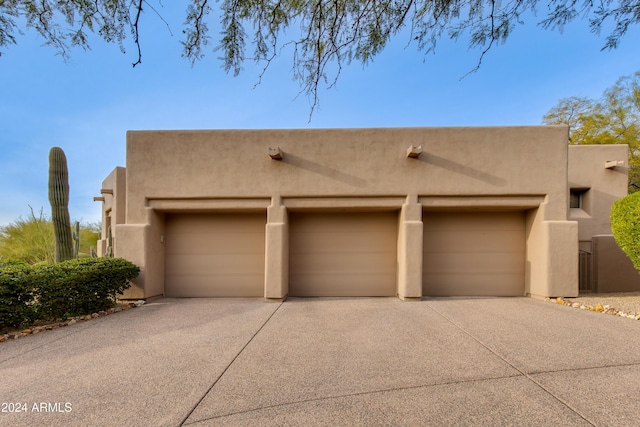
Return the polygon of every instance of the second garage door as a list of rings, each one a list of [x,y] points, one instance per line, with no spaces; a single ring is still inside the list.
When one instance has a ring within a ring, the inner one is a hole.
[[[397,212],[371,212],[367,213],[290,213],[290,262],[289,295],[296,296],[395,296],[396,290]]]
[[[165,229],[165,296],[170,297],[259,297],[264,295],[265,243],[265,232],[266,214],[189,214],[167,215]]]
[[[430,296],[482,295],[487,296],[524,296],[525,264],[525,224],[523,212],[425,212],[424,218],[423,295]]]

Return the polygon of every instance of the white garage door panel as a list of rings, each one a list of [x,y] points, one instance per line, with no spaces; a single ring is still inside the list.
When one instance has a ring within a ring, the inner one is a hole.
[[[290,277],[289,292],[291,296],[392,296],[396,294],[397,213],[391,212],[381,213],[347,213],[301,214],[295,213],[290,215]]]
[[[513,296],[524,294],[525,239],[524,216],[523,212],[461,212],[435,213],[427,212],[424,218],[423,294],[428,296],[475,295]]]
[[[256,297],[264,295],[264,268],[265,226],[266,218],[264,214],[183,214],[167,216],[165,238],[166,257],[165,262],[165,294],[170,297]]]

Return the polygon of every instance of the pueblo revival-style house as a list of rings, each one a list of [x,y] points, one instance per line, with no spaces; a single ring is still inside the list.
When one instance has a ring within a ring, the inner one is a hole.
[[[627,194],[627,145],[569,146],[567,126],[534,126],[528,127],[412,128],[282,130],[132,131],[127,133],[126,168],[118,167],[104,180],[102,188],[103,230],[98,251],[129,259],[140,266],[142,271],[124,298],[179,297],[260,297],[280,300],[289,296],[394,296],[409,300],[432,296],[468,295],[557,297],[577,295],[581,287],[586,290],[639,290],[636,273],[610,236],[609,213],[612,202]]]

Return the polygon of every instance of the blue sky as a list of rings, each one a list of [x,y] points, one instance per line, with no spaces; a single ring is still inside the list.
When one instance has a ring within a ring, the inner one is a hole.
[[[320,90],[320,105],[309,123],[310,104],[291,75],[291,62],[287,53],[270,67],[259,86],[255,87],[261,67],[248,62],[238,78],[223,72],[217,53],[211,51],[193,67],[180,57],[181,9],[162,11],[173,32],[151,14],[143,16],[142,33],[143,63],[134,69],[130,64],[136,59],[132,46],[124,56],[117,46],[94,40],[90,51],[73,50],[71,60],[65,63],[51,48],[44,46],[34,31],[27,31],[18,38],[18,45],[0,49],[0,78],[3,83],[0,103],[0,226],[29,215],[29,206],[50,213],[47,197],[48,153],[51,146],[61,146],[67,154],[70,176],[71,198],[69,209],[72,219],[95,222],[100,220],[100,204],[91,200],[100,193],[101,182],[115,166],[125,166],[125,134],[127,130],[151,129],[226,129],[368,127],[539,125],[542,117],[559,99],[571,96],[597,97],[619,77],[640,70],[640,56],[637,51],[640,29],[633,27],[615,51],[600,51],[605,38],[592,35],[586,22],[574,22],[562,32],[540,30],[535,17],[524,17],[525,25],[518,27],[506,44],[491,49],[478,72],[462,77],[476,66],[481,50],[467,48],[467,40],[441,40],[434,54],[419,53],[415,45],[407,46],[408,35],[400,35],[367,67],[356,62],[344,68],[335,88]],[[219,31],[214,22],[209,25],[212,36]]]

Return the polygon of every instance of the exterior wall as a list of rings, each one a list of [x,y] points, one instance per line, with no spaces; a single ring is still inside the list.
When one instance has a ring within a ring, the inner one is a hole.
[[[103,182],[101,187],[102,209],[102,229],[101,238],[97,243],[97,252],[98,256],[104,256],[107,252],[107,236],[109,232],[109,227],[111,226],[112,239],[115,235],[115,226],[118,224],[124,224],[125,220],[126,206],[125,202],[126,194],[126,170],[122,167],[116,167]]]
[[[569,185],[570,189],[588,190],[583,195],[583,205],[581,209],[573,208],[569,210],[569,219],[577,221],[579,225],[579,241],[590,241],[593,235],[611,234],[610,219],[611,206],[616,200],[627,195],[628,187],[628,145],[569,145]],[[621,165],[609,169],[605,168],[606,161],[621,161]]]
[[[567,128],[563,126],[532,127],[285,130],[140,131],[127,133],[126,204],[126,221],[116,225],[116,255],[125,257],[141,266],[142,272],[127,296],[133,298],[147,298],[162,294],[164,286],[164,215],[168,212],[266,212],[265,243],[265,298],[280,299],[288,295],[288,212],[361,211],[392,210],[398,214],[397,295],[404,299],[419,299],[422,295],[422,210],[518,210],[525,213],[526,235],[525,293],[537,296],[573,296],[577,294],[577,223],[568,220],[568,171]],[[419,158],[407,158],[409,146],[423,146]],[[280,147],[283,160],[272,160],[268,154],[270,148]]]
[[[640,275],[624,252],[619,247],[612,235],[603,235],[599,236],[593,236],[593,271],[595,282],[596,292],[623,292],[640,291]]]
[[[584,190],[582,208],[569,208],[569,218],[579,223],[579,240],[580,250],[587,254],[591,264],[582,269],[589,275],[589,283],[592,291],[607,292],[640,291],[640,276],[624,253],[620,250],[611,234],[610,215],[612,204],[618,199],[627,195],[628,187],[628,145],[589,145],[581,146],[571,145],[569,149],[569,188]],[[610,161],[620,163],[613,167],[606,169],[605,164]]]
[[[144,224],[146,220],[145,208],[166,200],[190,200],[195,209],[198,200],[234,198],[241,199],[283,197],[373,197],[417,195],[440,196],[549,195],[549,205],[545,212],[546,220],[566,220],[567,193],[566,188],[567,171],[566,126],[550,127],[366,129],[326,130],[136,131],[127,133],[127,224]],[[424,151],[418,159],[408,159],[405,152],[410,145],[422,146]],[[284,153],[283,161],[272,161],[267,154],[268,148],[278,146]]]

